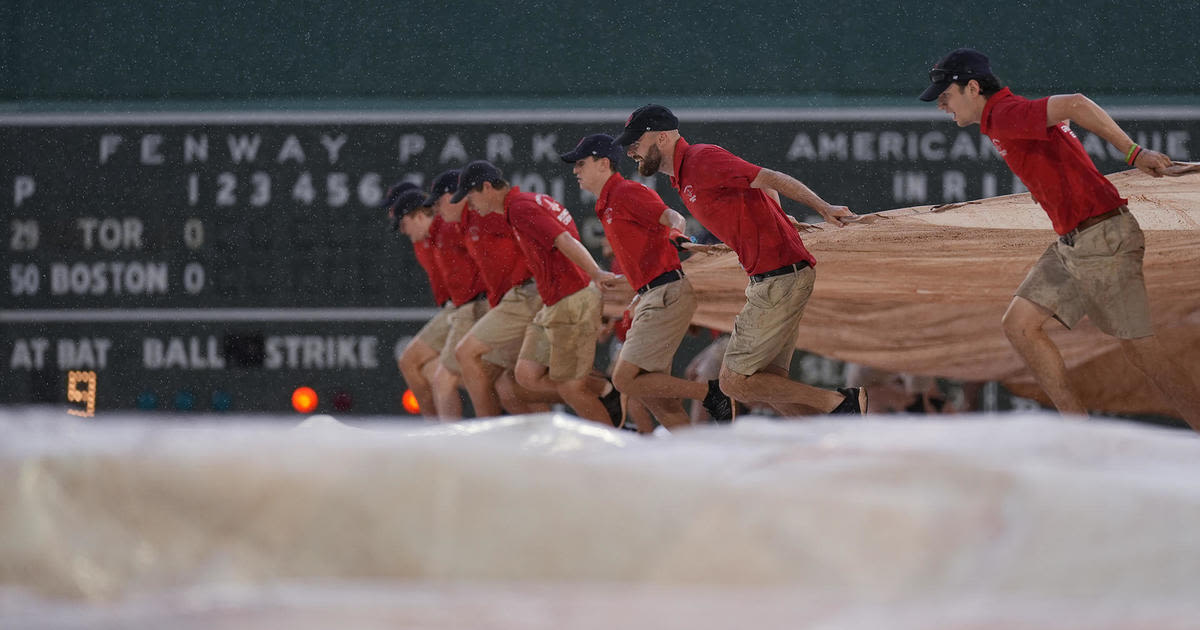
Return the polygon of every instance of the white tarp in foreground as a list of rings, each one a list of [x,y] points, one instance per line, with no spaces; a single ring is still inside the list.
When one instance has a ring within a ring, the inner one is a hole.
[[[554,414],[442,425],[371,423],[348,427],[328,418],[295,423],[228,418],[182,423],[140,415],[79,422],[51,412],[7,410],[0,420],[0,627],[79,628],[689,628],[1195,628],[1200,621],[1200,535],[1200,439],[1190,432],[1100,421],[1072,422],[1045,415],[784,422],[754,419],[650,440]]]

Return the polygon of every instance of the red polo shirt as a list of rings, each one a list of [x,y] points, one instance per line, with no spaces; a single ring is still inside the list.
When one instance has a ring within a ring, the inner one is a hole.
[[[578,240],[579,233],[569,212],[555,200],[547,195],[521,192],[517,187],[512,187],[504,199],[505,214],[536,281],[539,293],[545,305],[549,306],[587,286],[590,282],[590,278],[554,246],[554,239],[565,231]]]
[[[435,301],[439,306],[444,305],[450,298],[435,257],[432,239],[428,238],[413,242],[415,256],[418,262],[426,272]]]
[[[507,291],[533,277],[524,256],[503,213],[480,214],[468,206],[463,215],[466,236],[465,244],[468,251],[477,264],[487,288],[489,304],[495,307]]]
[[[627,180],[616,172],[606,182],[594,206],[614,253],[614,258],[635,290],[663,273],[681,268],[677,251],[667,239],[669,227],[660,223],[661,216],[668,207],[654,191],[637,182]]]
[[[1110,211],[1127,203],[1109,180],[1101,175],[1066,120],[1057,126],[1046,126],[1048,98],[1029,101],[1005,88],[989,98],[982,113],[981,132],[988,136],[1012,171],[1019,177],[1048,215],[1056,232],[1061,235],[1071,231],[1083,220]]]
[[[778,203],[763,190],[750,187],[762,168],[745,161],[719,146],[706,144],[689,145],[682,137],[677,142],[674,155],[674,175],[670,180],[688,209],[709,231],[735,251],[741,264],[748,275],[759,274],[802,261],[815,265],[815,259],[805,248],[796,229],[791,225]]]
[[[467,251],[464,241],[463,222],[446,222],[440,215],[434,218],[430,230],[430,238],[433,242],[435,255],[437,262],[451,299],[456,307],[464,304],[487,290],[476,264]]]

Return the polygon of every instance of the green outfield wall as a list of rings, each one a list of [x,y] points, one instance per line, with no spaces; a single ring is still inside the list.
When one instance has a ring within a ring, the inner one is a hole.
[[[0,102],[12,108],[99,101],[163,105],[177,99],[210,103],[306,100],[309,106],[339,106],[347,99],[422,102],[519,100],[523,108],[544,101],[598,100],[611,104],[670,98],[717,106],[757,99],[799,105],[858,99],[910,100],[919,90],[930,65],[948,49],[968,45],[988,52],[1001,79],[1031,94],[1077,91],[1117,98],[1188,100],[1200,93],[1199,9],[1195,3],[1039,0],[987,3],[786,2],[777,0],[741,3],[707,1],[644,3],[487,2],[279,1],[84,2],[11,0],[0,5]]]

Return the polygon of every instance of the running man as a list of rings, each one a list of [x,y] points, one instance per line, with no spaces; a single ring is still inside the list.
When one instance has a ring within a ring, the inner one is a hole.
[[[728,421],[732,416],[731,400],[721,392],[715,379],[706,384],[673,377],[670,372],[673,359],[697,306],[694,289],[682,271],[676,243],[687,240],[685,218],[665,204],[656,192],[637,182],[626,180],[617,170],[623,151],[612,136],[595,134],[583,138],[574,150],[560,155],[563,161],[571,165],[581,188],[597,196],[595,209],[613,251],[615,261],[636,293],[631,322],[613,372],[613,385],[628,397],[641,401],[666,428],[673,429],[690,424],[690,418],[683,408],[681,398],[700,400],[717,421]]]
[[[866,388],[821,389],[790,379],[788,373],[798,334],[798,324],[813,288],[815,262],[779,204],[779,193],[810,207],[834,225],[843,226],[857,218],[847,207],[830,205],[801,182],[788,175],[748,163],[717,145],[689,144],[678,132],[678,119],[667,107],[651,104],[634,110],[617,141],[638,164],[643,177],[665,172],[691,214],[712,233],[732,248],[750,279],[746,291],[747,302],[735,320],[719,377],[721,391],[737,401],[768,404],[785,416],[805,415],[817,413],[862,414],[868,409]]]
[[[591,375],[601,314],[601,293],[591,280],[601,283],[617,276],[600,269],[580,241],[578,232],[570,213],[554,199],[544,194],[524,193],[504,180],[500,169],[486,161],[473,161],[463,169],[456,192],[450,199],[456,202],[464,199],[481,212],[502,212],[511,227],[533,276],[543,305],[527,328],[515,370],[516,383],[536,393],[558,395],[581,417],[605,424],[612,422],[611,414],[599,396],[612,384]]]
[[[468,206],[466,201],[452,202],[461,172],[455,169],[442,173],[435,180],[423,205],[436,208],[445,215],[445,208],[451,208],[450,214],[460,220],[464,247],[478,269],[486,287],[489,308],[458,340],[454,350],[458,365],[477,417],[499,416],[503,411],[519,414],[537,410],[518,395],[521,389],[515,385],[511,372],[515,367],[525,329],[542,304],[524,257],[503,214],[493,213],[483,214]]]
[[[1153,330],[1143,274],[1144,235],[1113,184],[1100,174],[1069,125],[1072,121],[1110,143],[1125,155],[1127,163],[1156,178],[1172,163],[1167,155],[1138,146],[1103,109],[1082,94],[1056,95],[1031,101],[1015,94],[993,74],[987,55],[965,47],[948,53],[929,73],[930,84],[918,98],[936,102],[939,109],[952,115],[959,127],[977,124],[1047,214],[1059,238],[1048,247],[1019,286],[1001,322],[1006,335],[1060,413],[1086,415],[1086,409],[1069,382],[1062,355],[1044,329],[1052,317],[1070,329],[1086,315],[1102,332],[1118,338],[1125,355],[1148,379],[1193,429],[1200,432],[1200,391],[1184,371],[1170,362]]]
[[[478,267],[466,248],[462,219],[466,202],[450,202],[447,196],[440,194],[432,205],[437,214],[430,227],[430,238],[433,243],[436,260],[452,302],[455,308],[449,319],[450,326],[433,379],[433,391],[439,419],[446,421],[459,419],[462,415],[462,404],[459,396],[460,368],[455,352],[457,344],[483,314],[488,310],[487,289]],[[459,175],[455,170],[438,175],[431,185],[431,193],[441,187],[445,188],[447,179]],[[422,198],[421,206],[425,208],[430,198]]]
[[[419,206],[418,196],[424,198],[418,187],[410,182],[399,182],[388,189],[383,205],[387,209],[393,231],[400,231],[412,241],[416,259],[426,273],[435,301],[441,308],[435,316],[421,328],[405,348],[396,362],[405,380],[417,400],[420,413],[427,417],[437,417],[438,412],[434,399],[432,382],[450,327],[450,318],[454,308],[438,267],[429,233],[434,216],[432,211],[412,213],[415,204]]]

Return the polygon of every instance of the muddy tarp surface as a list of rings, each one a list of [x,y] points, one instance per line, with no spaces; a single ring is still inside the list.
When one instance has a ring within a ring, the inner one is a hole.
[[[831,357],[893,371],[973,381],[999,380],[1018,394],[1046,400],[1003,335],[999,322],[1014,292],[1038,257],[1056,237],[1043,210],[1025,193],[940,207],[928,206],[890,210],[871,215],[860,224],[839,228],[819,224],[802,230],[802,239],[818,260],[816,285],[800,325],[798,348]],[[1156,331],[1177,364],[1200,379],[1200,166],[1182,163],[1173,176],[1154,178],[1132,170],[1110,176],[1144,230],[1146,238],[1145,274]],[[1102,333],[1086,319],[1072,331],[1052,322],[1049,328],[1089,409],[1118,413],[1171,413],[1167,406],[1123,356],[1117,340]],[[698,294],[700,304],[693,323],[727,332],[744,303],[745,274],[733,253],[718,247],[713,252],[693,254],[683,265]],[[607,294],[606,313],[619,315],[633,294],[619,291]]]

